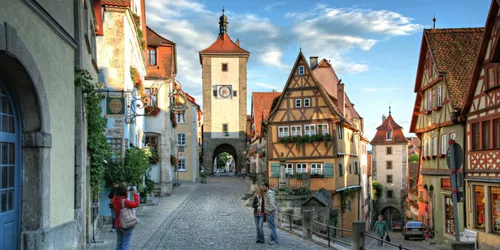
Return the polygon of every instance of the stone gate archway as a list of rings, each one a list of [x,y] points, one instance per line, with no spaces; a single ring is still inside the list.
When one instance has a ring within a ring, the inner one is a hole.
[[[392,222],[395,221],[403,221],[402,213],[397,209],[391,206],[386,206],[388,207],[384,207],[381,211],[381,214],[387,222],[387,224],[389,228],[389,230],[392,230]]]
[[[235,164],[238,164],[238,155],[236,150],[232,145],[225,143],[217,146],[214,150],[212,156],[212,160],[209,164],[213,164],[216,157],[223,153],[227,153],[231,155],[235,163]],[[215,172],[216,167],[214,166],[212,166],[212,172],[210,173],[214,174]],[[239,168],[240,167],[236,165],[236,170],[237,172]]]

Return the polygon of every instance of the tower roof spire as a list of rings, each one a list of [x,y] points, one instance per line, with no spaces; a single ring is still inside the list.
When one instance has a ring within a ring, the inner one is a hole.
[[[436,22],[437,20],[435,15],[434,13],[433,24],[433,29],[436,29]]]
[[[389,117],[391,114],[391,104],[389,102]]]
[[[222,14],[219,19],[220,32],[219,35],[222,35],[227,33],[228,19],[226,15],[225,17],[225,11],[223,6],[222,10]]]

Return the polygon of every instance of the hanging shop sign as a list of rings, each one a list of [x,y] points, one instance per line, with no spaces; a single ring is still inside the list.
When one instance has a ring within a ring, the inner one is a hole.
[[[106,115],[125,115],[125,106],[126,108],[125,102],[125,98],[123,97],[112,97],[108,96],[106,99]]]

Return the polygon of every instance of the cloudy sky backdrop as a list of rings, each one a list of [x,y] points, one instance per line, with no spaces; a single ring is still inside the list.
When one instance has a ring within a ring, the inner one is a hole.
[[[198,103],[202,104],[201,95],[202,91],[201,70],[198,52],[214,42],[218,34],[218,19],[224,5],[228,19],[228,32],[233,41],[240,40],[241,47],[251,52],[248,68],[248,110],[250,114],[251,92],[263,91],[282,90],[301,46],[305,57],[316,56],[330,60],[334,69],[345,84],[347,93],[361,116],[365,118],[365,135],[371,140],[375,133],[375,129],[381,122],[381,116],[388,113],[388,107],[391,102],[393,116],[408,134],[415,96],[413,92],[417,64],[423,28],[432,28],[432,17],[437,16],[437,28],[477,27],[484,26],[491,0],[426,0],[412,1],[390,0],[332,0],[328,1],[314,0],[304,1],[294,0],[274,1],[254,0],[250,1],[230,0],[147,0],[146,4],[147,12],[147,24],[156,31],[177,44],[178,78],[186,91],[195,97]]]

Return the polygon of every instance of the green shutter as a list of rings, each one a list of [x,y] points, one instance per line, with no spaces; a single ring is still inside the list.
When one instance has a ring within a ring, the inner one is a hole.
[[[271,177],[278,177],[279,179],[280,175],[280,164],[278,163],[272,163],[271,166]]]
[[[327,178],[329,177],[331,177],[329,178],[334,177],[334,167],[332,163],[324,163],[324,168],[323,172],[324,174],[323,176]]]

